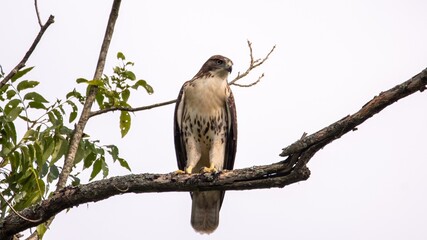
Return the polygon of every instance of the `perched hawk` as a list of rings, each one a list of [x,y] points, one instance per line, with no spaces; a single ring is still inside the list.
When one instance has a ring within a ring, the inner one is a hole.
[[[232,61],[224,56],[216,55],[207,60],[192,80],[185,82],[181,89],[177,100],[174,117],[174,137],[178,168],[184,173],[218,172],[224,169],[233,170],[236,151],[237,131],[236,110],[233,95],[227,81],[227,77],[232,70]],[[191,223],[196,232],[211,234],[217,227],[219,223],[219,213],[225,191],[201,191],[191,193],[192,201]]]

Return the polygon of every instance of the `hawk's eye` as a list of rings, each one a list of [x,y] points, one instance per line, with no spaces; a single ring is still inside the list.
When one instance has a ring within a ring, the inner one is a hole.
[[[224,62],[224,61],[219,59],[215,61],[217,62],[216,63],[219,65],[223,64]]]

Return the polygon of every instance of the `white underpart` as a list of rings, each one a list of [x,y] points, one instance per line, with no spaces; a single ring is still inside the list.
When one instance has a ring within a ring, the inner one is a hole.
[[[184,104],[183,108],[184,114],[181,125],[182,128],[189,127],[189,122],[184,121],[188,114],[190,119],[194,119],[198,116],[202,118],[209,119],[210,116],[218,116],[222,113],[223,118],[222,121],[223,126],[229,125],[225,121],[228,114],[225,108],[225,103],[229,93],[226,79],[228,74],[220,74],[212,73],[215,75],[194,80],[192,84],[187,87],[184,93]],[[218,170],[222,170],[224,165],[225,141],[220,139],[225,137],[225,131],[221,130],[217,135],[210,129],[201,137],[208,136],[211,141],[197,141],[198,136],[197,127],[194,123],[192,129],[193,134],[190,135],[186,144],[187,156],[187,164],[186,168],[193,168],[193,172],[199,172],[201,168],[213,166]],[[204,126],[202,126],[201,132],[204,133]],[[223,75],[220,77],[217,75]]]

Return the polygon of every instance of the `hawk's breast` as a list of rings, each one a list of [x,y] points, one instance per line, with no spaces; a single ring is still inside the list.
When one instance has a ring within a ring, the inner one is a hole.
[[[223,79],[212,77],[197,79],[189,84],[185,90],[185,96],[181,130],[184,138],[184,142],[187,143],[189,138],[193,138],[200,148],[202,162],[209,162],[209,152],[212,147],[220,144],[220,147],[225,147],[225,141],[227,134],[228,124],[228,117],[226,107],[226,100],[229,94],[227,82]]]

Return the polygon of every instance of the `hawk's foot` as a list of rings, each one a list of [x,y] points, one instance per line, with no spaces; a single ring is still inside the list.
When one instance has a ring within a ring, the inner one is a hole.
[[[175,171],[174,173],[177,174],[191,174],[192,172],[193,167],[188,167],[184,170],[186,171],[180,170],[180,169]]]
[[[213,165],[215,164],[211,164],[210,167],[203,167],[201,170],[202,173],[217,173],[220,171]]]
[[[185,174],[186,172],[182,170],[178,170],[174,171],[174,174]]]

